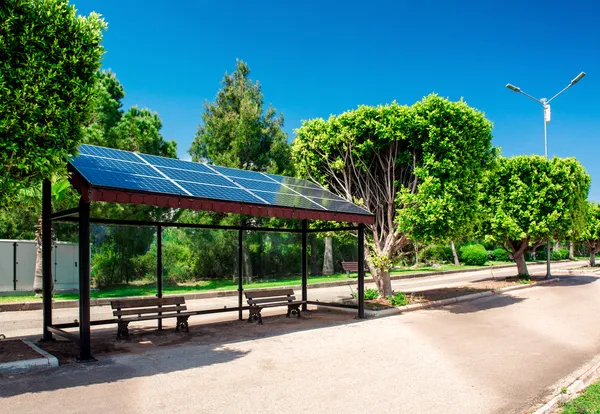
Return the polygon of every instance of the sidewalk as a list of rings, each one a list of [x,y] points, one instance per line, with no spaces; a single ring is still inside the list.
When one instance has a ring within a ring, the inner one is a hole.
[[[300,412],[459,413],[523,413],[544,400],[545,396],[568,383],[573,372],[600,353],[600,284],[597,276],[565,276],[561,282],[459,304],[384,318],[340,322],[310,327],[310,317],[305,320],[272,319],[263,325],[240,323],[228,332],[194,325],[195,336],[163,334],[172,344],[163,347],[149,345],[146,352],[106,356],[91,364],[69,364],[44,373],[18,376],[0,382],[1,412],[35,413],[43,406],[45,413],[104,413],[114,411],[133,413],[247,413],[249,408],[260,413]],[[149,335],[147,341],[152,342],[159,335]]]
[[[422,290],[464,285],[470,282],[497,277],[513,276],[516,268],[512,268],[475,270],[443,275],[396,280],[392,281],[393,290],[409,293]],[[0,332],[8,337],[39,335],[41,331],[42,314],[41,310],[18,312],[0,312]],[[324,302],[339,302],[350,297],[356,290],[356,285],[347,285],[307,290],[309,300],[316,300]],[[186,300],[188,309],[198,310],[237,306],[237,297],[229,296],[213,298]],[[79,318],[78,308],[53,309],[53,323],[67,323]],[[234,320],[238,317],[236,312],[227,312],[227,313],[208,315],[193,318],[193,323],[204,323],[229,320]],[[112,318],[112,311],[110,306],[92,306],[91,311],[92,320]],[[545,264],[537,264],[529,266],[530,274],[535,275],[545,275]],[[576,266],[578,262],[553,263],[553,267],[557,272],[562,269]],[[365,288],[376,288],[375,284],[367,283]],[[282,310],[276,308],[276,313]]]

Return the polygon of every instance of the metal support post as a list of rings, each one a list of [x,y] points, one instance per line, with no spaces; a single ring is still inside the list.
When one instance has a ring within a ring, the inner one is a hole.
[[[238,305],[239,309],[238,314],[238,318],[240,321],[243,320],[242,309],[241,311],[242,306],[243,284],[243,231],[241,228],[238,232]]]
[[[52,224],[50,218],[52,211],[51,199],[52,185],[49,180],[44,180],[42,186],[42,272],[43,306],[43,341],[48,341],[53,339],[53,334],[47,329],[52,323],[52,265],[51,261],[52,237]]]
[[[307,310],[307,255],[307,238],[308,222],[305,218],[302,222],[302,240],[301,255],[302,277],[302,312]]]
[[[157,229],[157,267],[156,272],[157,278],[157,298],[163,298],[163,272],[162,249],[162,226],[158,224]],[[158,330],[162,330],[162,319],[158,319]]]
[[[17,289],[17,281],[18,283],[17,276],[17,264],[18,266],[17,257],[17,253],[18,243],[14,241],[13,246],[13,290],[16,291]]]
[[[78,359],[79,362],[87,362],[96,360],[91,355],[90,305],[90,204],[81,198],[79,202],[79,325],[80,331],[79,335],[80,341],[80,355]]]
[[[364,279],[365,275],[364,266],[365,265],[364,258],[364,233],[365,225],[360,223],[358,231],[358,318],[365,318],[364,307]]]

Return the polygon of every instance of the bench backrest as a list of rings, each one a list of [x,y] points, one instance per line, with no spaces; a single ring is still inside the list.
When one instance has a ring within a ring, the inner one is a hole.
[[[358,271],[358,262],[342,262],[342,266],[345,271],[359,272]],[[367,270],[368,269],[366,263],[365,264],[365,270]]]
[[[262,305],[274,303],[287,302],[292,302],[296,300],[293,289],[279,289],[275,290],[253,291],[245,291],[245,295],[248,303],[251,306]]]
[[[111,301],[111,306],[114,310],[113,315],[118,317],[132,315],[153,314],[162,313],[160,314],[178,313],[187,309],[185,305],[185,297],[170,297],[158,298],[122,299]]]

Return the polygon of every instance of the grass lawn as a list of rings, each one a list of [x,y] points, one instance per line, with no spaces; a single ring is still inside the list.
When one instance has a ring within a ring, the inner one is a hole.
[[[125,285],[117,285],[90,292],[92,298],[109,298],[133,296],[152,296],[156,294],[156,284],[152,281],[140,281]],[[180,294],[220,290],[237,290],[237,281],[218,279],[176,284],[164,284],[163,289],[164,294]],[[411,268],[395,269],[390,272],[392,276],[397,275],[458,270],[471,270],[485,268],[492,266],[511,264],[510,262],[489,262],[484,266],[472,266],[447,264],[440,267],[423,266],[415,269]],[[297,276],[272,281],[258,282],[243,285],[247,288],[262,288],[295,285],[301,285],[301,277]],[[36,297],[32,295],[15,293],[9,296],[0,296],[0,304],[36,301],[41,301],[41,297]],[[346,273],[340,273],[329,276],[317,276],[308,278],[308,284],[314,284],[342,280],[346,279]],[[78,300],[78,293],[57,293],[53,296],[55,300]],[[351,273],[350,278],[357,278],[357,273]]]
[[[562,411],[558,411],[563,414],[582,414],[587,413],[591,414],[600,412],[600,381],[591,385],[577,398],[566,403],[562,407]]]

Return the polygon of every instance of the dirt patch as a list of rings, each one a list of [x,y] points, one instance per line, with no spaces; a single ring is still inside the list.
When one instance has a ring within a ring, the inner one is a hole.
[[[0,340],[0,363],[13,362],[25,360],[42,358],[43,356],[34,350],[28,345],[24,342],[20,340]]]
[[[424,303],[463,296],[482,292],[495,290],[511,286],[532,283],[541,278],[533,278],[528,281],[523,281],[517,277],[509,277],[511,278],[486,280],[480,282],[470,283],[463,286],[434,289],[408,293],[405,294],[407,299],[407,304]],[[365,308],[371,310],[381,310],[394,307],[387,298],[380,298],[378,299],[365,301]]]
[[[36,344],[44,350],[57,358],[60,364],[71,363],[76,361],[79,354],[79,348],[75,343],[61,339],[53,341],[40,343]],[[126,347],[121,347],[111,341],[108,337],[103,336],[98,338],[92,338],[92,355],[97,356],[112,353],[125,353],[129,352]]]

